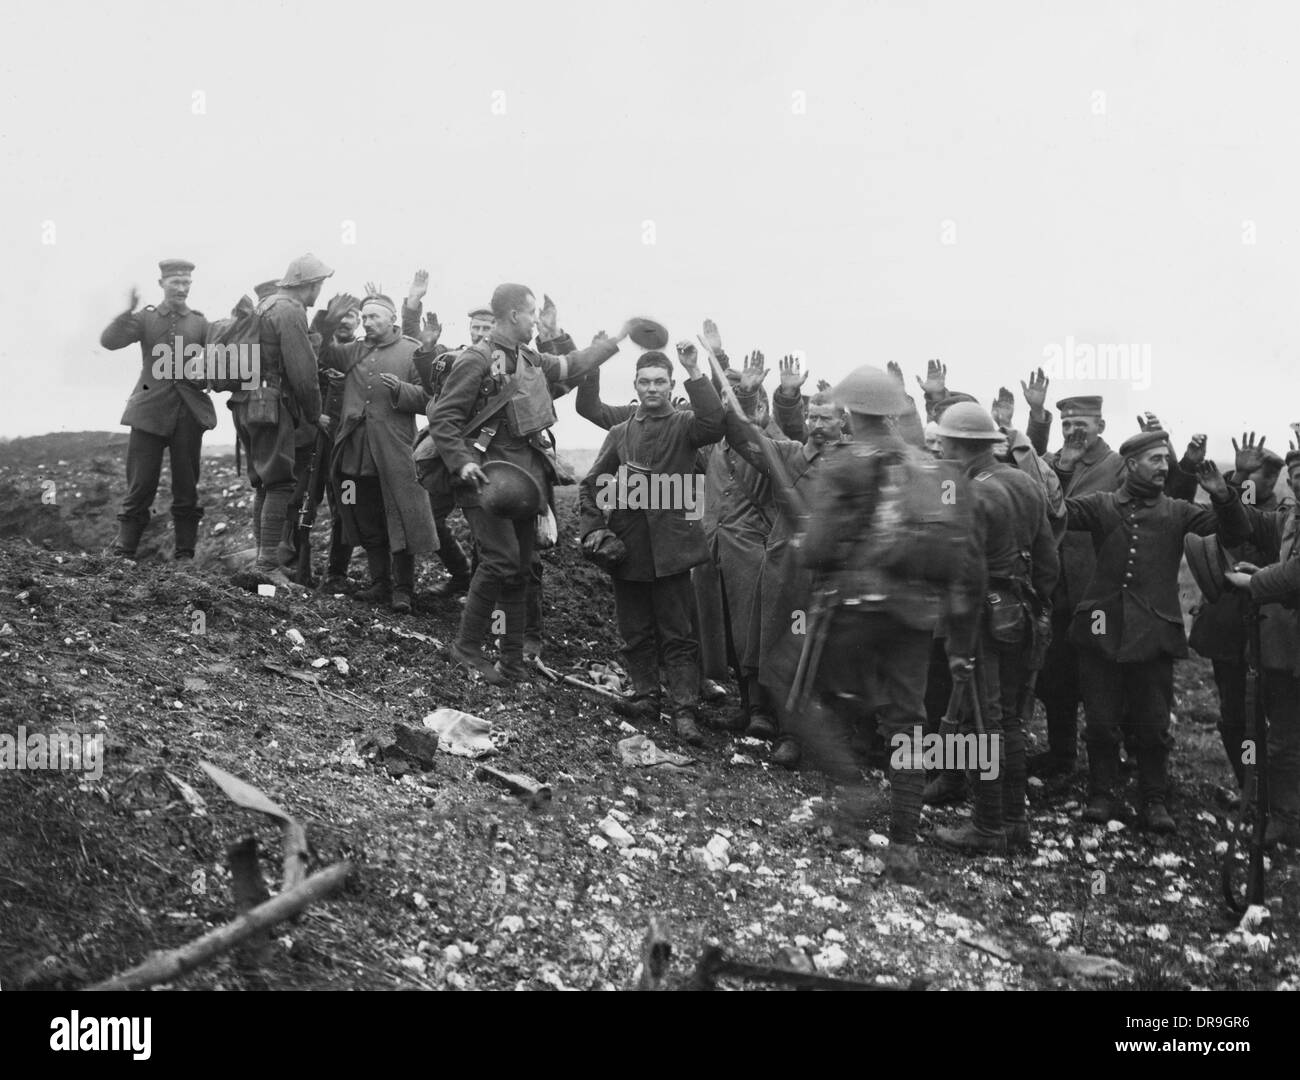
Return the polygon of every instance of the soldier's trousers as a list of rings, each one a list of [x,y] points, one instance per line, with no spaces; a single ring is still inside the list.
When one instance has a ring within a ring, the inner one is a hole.
[[[924,696],[933,632],[905,626],[887,614],[840,607],[833,613],[815,686],[821,694],[853,695],[864,700],[865,711],[874,712],[879,733],[889,748],[896,734],[905,733],[910,740],[916,728],[925,726]],[[926,776],[924,767],[897,768],[891,754],[889,775],[891,790],[891,841],[902,844],[916,843]],[[805,741],[816,739],[815,733],[807,732]]]
[[[448,518],[455,508],[454,498],[447,496],[435,495],[431,493],[430,500],[439,548],[438,553],[448,572],[454,577],[468,576],[471,572],[468,558],[447,523]]]
[[[698,646],[691,630],[692,589],[690,572],[683,572],[649,581],[613,580],[618,626],[624,641],[624,662],[637,694],[657,696],[659,687],[659,660],[662,653],[673,709],[696,706],[699,693]]]
[[[380,479],[376,476],[344,476],[342,482],[351,484],[355,496],[352,502],[341,507],[344,543],[363,547],[367,552],[388,550],[389,542],[386,511]]]
[[[277,424],[248,426],[246,401],[231,403],[237,435],[246,451],[249,480],[258,493],[254,505],[254,530],[258,543],[257,566],[262,569],[279,569],[285,556],[284,536],[290,501],[295,487],[297,462],[294,421],[284,403],[280,404]]]
[[[1036,696],[1044,703],[1049,749],[1053,757],[1063,762],[1074,762],[1077,757],[1077,719],[1078,707],[1083,698],[1080,682],[1080,653],[1068,639],[1071,612],[1053,610],[1052,638],[1036,683]]]
[[[694,596],[692,623],[699,647],[699,665],[701,678],[726,683],[729,677],[727,650],[726,627],[721,588],[721,577],[716,565],[711,559],[691,569],[691,579]]]
[[[127,449],[126,468],[127,492],[117,519],[124,523],[147,524],[160,481],[164,452],[169,450],[172,488],[171,516],[175,522],[198,521],[204,513],[198,504],[197,485],[200,473],[202,440],[205,430],[188,408],[182,408],[176,426],[169,436],[154,435],[137,428],[131,428]]]
[[[1267,738],[1269,802],[1270,812],[1279,820],[1300,829],[1300,679],[1288,672],[1269,670],[1265,672],[1265,695],[1268,730]]]
[[[1244,783],[1244,772],[1242,742],[1246,735],[1248,720],[1246,713],[1247,691],[1247,669],[1244,663],[1220,660],[1214,660],[1212,664],[1220,706],[1218,728],[1227,757],[1239,787]]]
[[[1173,742],[1170,730],[1170,714],[1173,696],[1173,659],[1168,657],[1134,663],[1118,663],[1091,651],[1078,650],[1079,676],[1084,700],[1086,719],[1085,740],[1089,756],[1090,795],[1114,796],[1119,785],[1119,749],[1126,740],[1137,753],[1140,798],[1144,804],[1166,802],[1168,791],[1168,758]]]
[[[481,650],[496,611],[500,610],[505,619],[501,636],[501,656],[508,662],[522,662],[526,601],[526,587],[535,538],[535,521],[531,517],[521,521],[514,521],[497,516],[479,507],[464,507],[463,511],[478,547],[478,562],[471,579],[457,643],[470,652]]]

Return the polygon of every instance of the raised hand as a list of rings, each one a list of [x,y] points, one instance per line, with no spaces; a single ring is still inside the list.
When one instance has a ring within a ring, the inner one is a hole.
[[[702,340],[709,350],[716,354],[722,350],[722,342],[718,328],[714,321],[706,318],[703,323]]]
[[[1041,419],[1043,414],[1049,381],[1041,367],[1029,374],[1028,382],[1021,380],[1022,394],[1030,410],[1030,416],[1034,419]]]
[[[1235,453],[1234,469],[1237,476],[1243,478],[1261,467],[1264,460],[1264,451],[1265,437],[1260,437],[1257,443],[1255,432],[1243,433],[1240,446],[1235,438],[1232,441]]]
[[[367,298],[383,294],[382,285],[368,281],[365,284],[365,294]]]
[[[1206,459],[1207,435],[1198,433],[1193,435],[1187,446],[1185,460],[1193,466],[1197,466]]]
[[[895,379],[901,389],[905,391],[905,379],[900,365],[895,361],[888,361],[886,369],[889,375]],[[825,389],[830,389],[829,384],[825,384]],[[819,389],[822,388],[819,382]]]
[[[831,390],[831,385],[827,380],[819,379],[817,383],[817,387],[818,391],[824,393]],[[898,370],[898,375],[900,382],[902,381],[901,369]],[[896,368],[898,365],[892,365]]]
[[[946,391],[946,365],[940,359],[930,359],[927,363],[927,372],[924,381],[917,375],[916,380],[928,400],[938,400],[944,398]]]
[[[126,310],[126,314],[132,314],[140,304],[140,294],[137,288],[132,287],[129,296]]]
[[[443,328],[438,319],[436,312],[430,312],[425,315],[421,340],[430,346],[437,343],[441,335]]]
[[[1216,463],[1212,460],[1207,459],[1200,462],[1195,469],[1198,484],[1213,498],[1225,501],[1229,496],[1229,490],[1226,480],[1220,472]]]
[[[698,355],[695,345],[687,340],[681,340],[676,344],[676,348],[679,362],[687,373],[689,378],[694,378],[699,376]]]
[[[1136,417],[1140,431],[1144,432],[1164,430],[1161,422],[1157,416],[1152,412],[1148,411]]]
[[[801,372],[799,359],[792,355],[786,355],[779,361],[779,369],[780,389],[788,395],[798,394],[808,377],[809,373],[805,371]]]
[[[756,391],[769,373],[764,365],[764,354],[756,349],[752,354],[747,355],[744,359],[739,386],[742,391],[749,392]]]
[[[414,274],[408,293],[408,298],[411,307],[415,307],[422,301],[428,290],[429,274],[427,270],[419,269]],[[370,284],[367,284],[368,295],[375,295],[369,292]]]
[[[558,337],[559,333],[558,326],[558,313],[555,303],[548,295],[544,294],[544,301],[538,316],[541,340],[551,341]]]
[[[347,312],[359,306],[359,301],[349,293],[342,293],[331,298],[325,312],[326,321],[330,323],[338,323]]]
[[[604,330],[599,331],[593,336],[592,343],[594,345],[608,340],[608,335]]]
[[[1014,397],[1010,390],[1005,387],[1000,387],[991,410],[992,416],[996,425],[1001,428],[1009,428],[1012,422],[1015,404]]]

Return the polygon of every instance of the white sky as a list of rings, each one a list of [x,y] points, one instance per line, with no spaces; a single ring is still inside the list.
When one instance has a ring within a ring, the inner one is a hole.
[[[448,345],[467,340],[467,312],[506,279],[554,296],[564,325],[580,342],[636,313],[658,316],[678,339],[715,317],[730,352],[805,350],[815,374],[834,381],[860,363],[902,362],[910,381],[932,355],[948,361],[950,385],[987,399],[1000,383],[1014,388],[1054,342],[1149,344],[1151,383],[1055,381],[1048,394],[1104,393],[1113,446],[1135,427],[1133,413],[1154,408],[1182,445],[1193,430],[1209,432],[1216,457],[1244,426],[1260,429],[1280,449],[1299,410],[1291,397],[1298,342],[1289,318],[1300,261],[1300,206],[1295,198],[1300,81],[1294,55],[1300,8],[1276,3],[932,3],[728,2],[432,4],[293,2],[6,4],[0,12],[0,232],[6,253],[0,272],[0,435],[114,428],[139,368],[138,349],[106,353],[97,338],[135,283],[155,303],[158,258],[187,257],[198,264],[190,303],[214,317],[308,249],[338,268],[324,295],[375,279],[397,298],[417,267],[426,266]],[[560,447],[596,447],[602,436],[561,404]],[[634,347],[607,365],[607,396],[627,400]],[[226,408],[210,443],[234,441]]]

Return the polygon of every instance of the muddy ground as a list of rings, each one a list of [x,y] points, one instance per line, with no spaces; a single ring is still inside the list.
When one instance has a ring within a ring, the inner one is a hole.
[[[1217,707],[1206,661],[1178,665],[1174,811],[1183,829],[1170,839],[1082,824],[1083,779],[1032,793],[1037,849],[1032,855],[968,860],[923,844],[926,875],[919,888],[883,882],[879,854],[887,813],[880,773],[868,773],[868,798],[848,801],[815,772],[788,773],[767,763],[767,746],[714,730],[688,767],[623,765],[616,744],[638,730],[678,752],[665,722],[628,721],[597,700],[539,677],[523,687],[491,689],[452,670],[441,653],[461,610],[426,593],[442,572],[434,560],[421,566],[416,614],[402,617],[346,598],[299,591],[266,599],[233,584],[219,556],[249,545],[250,492],[229,458],[207,459],[201,489],[207,510],[195,563],[171,564],[165,486],[137,565],[104,556],[122,491],[124,435],[81,432],[0,445],[0,734],[86,732],[105,736],[103,774],[0,770],[0,986],[83,987],[201,935],[236,914],[226,849],[253,834],[272,892],[280,879],[279,827],[231,803],[197,765],[205,759],[254,784],[307,826],[316,868],[347,858],[358,868],[345,890],[277,929],[264,947],[223,955],[170,985],[180,988],[626,988],[636,985],[648,923],[655,916],[673,950],[666,985],[687,986],[707,943],[751,963],[794,962],[841,978],[939,988],[1280,988],[1300,985],[1300,900],[1295,853],[1272,857],[1263,935],[1241,935],[1219,896],[1220,846],[1228,832],[1228,772],[1213,724]],[[617,659],[611,588],[576,550],[573,488],[561,491],[561,545],[547,555],[546,662],[565,674]],[[483,761],[550,785],[551,799],[519,797],[475,776],[479,762],[437,752],[430,769],[393,746],[394,724],[414,725],[442,706],[490,719],[498,751]],[[1081,953],[1123,962],[1090,977],[1081,970]],[[924,834],[968,810],[927,811]]]

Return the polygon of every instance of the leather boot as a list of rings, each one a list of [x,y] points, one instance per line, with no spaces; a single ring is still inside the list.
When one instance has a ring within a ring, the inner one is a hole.
[[[975,773],[974,812],[972,821],[956,829],[941,828],[936,830],[935,836],[940,843],[959,850],[995,854],[1005,853],[1007,844],[1003,821],[1002,739],[998,739],[999,760],[996,764],[997,776]]]
[[[199,518],[174,518],[174,550],[173,559],[178,561],[183,560],[193,559],[196,547]]]
[[[672,733],[680,740],[690,745],[697,746],[703,745],[705,740],[696,723],[696,717],[694,708],[690,706],[677,706],[674,710],[671,722]]]
[[[391,561],[389,550],[385,547],[366,550],[370,581],[370,586],[354,594],[354,599],[370,603],[388,603],[392,596]]]
[[[113,554],[130,559],[134,559],[146,523],[135,519],[119,519],[119,530],[111,550]]]
[[[496,669],[509,679],[519,681],[527,679],[530,670],[524,663],[523,636],[525,612],[525,587],[521,584],[514,584],[503,590],[497,605],[504,615],[504,629],[498,639],[500,659]]]
[[[796,769],[800,762],[802,754],[799,740],[791,735],[783,734],[778,737],[771,759],[774,763],[791,770]]]
[[[409,551],[403,550],[392,554],[391,561],[392,571],[392,594],[391,605],[394,612],[408,615],[412,609],[415,570],[414,557]]]
[[[1176,824],[1166,808],[1168,787],[1167,772],[1168,750],[1160,746],[1143,746],[1138,748],[1137,759],[1140,800],[1143,808],[1142,823],[1152,831],[1160,833],[1172,833],[1176,831]]]

